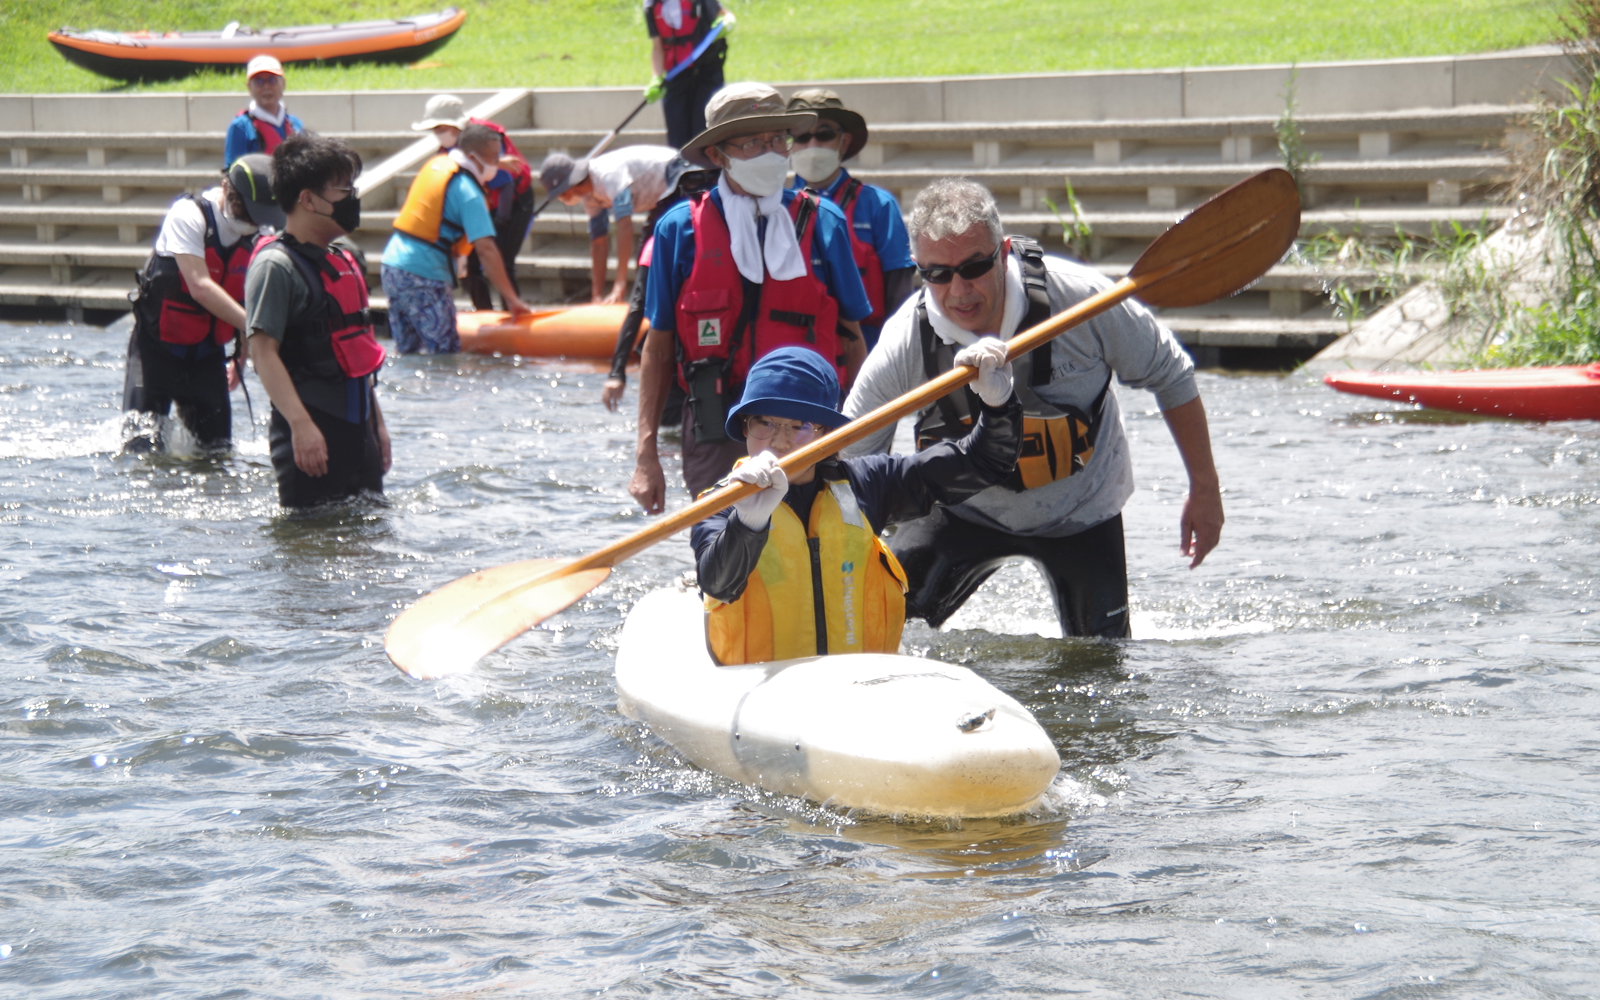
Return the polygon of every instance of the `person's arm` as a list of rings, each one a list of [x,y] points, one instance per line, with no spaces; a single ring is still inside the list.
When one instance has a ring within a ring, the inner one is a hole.
[[[892,316],[915,290],[914,284],[915,266],[884,271],[884,302],[885,316]]]
[[[658,453],[658,440],[662,410],[673,378],[675,332],[650,328],[643,350],[639,382],[639,406],[637,423],[636,466],[629,483],[629,492],[648,514],[660,514],[665,507],[665,480]]]
[[[609,374],[603,385],[601,400],[606,409],[611,412],[617,412],[626,387],[626,366],[633,353],[640,329],[643,324],[643,308],[644,290],[647,285],[649,265],[641,265],[635,276],[636,286],[630,299],[629,310],[621,324]]]
[[[382,471],[386,474],[390,471],[392,464],[392,454],[391,441],[382,412],[374,391],[372,398],[373,415],[375,428],[382,464]]]
[[[759,560],[770,533],[770,523],[760,530],[751,529],[729,510],[724,510],[696,524],[691,531],[691,544],[695,555],[697,585],[704,594],[724,603],[732,603],[741,597]]]
[[[216,318],[240,333],[240,356],[229,361],[228,390],[232,391],[238,388],[242,377],[242,367],[247,354],[243,333],[246,322],[244,307],[212,279],[203,258],[192,254],[174,254],[174,258],[192,298]]]
[[[240,157],[249,153],[249,137],[246,130],[249,126],[247,118],[244,122],[241,128],[241,117],[236,117],[230,124],[225,136],[225,144],[223,170],[227,169]]]
[[[613,304],[624,300],[628,292],[628,273],[633,251],[633,221],[630,215],[616,220],[616,274],[611,292],[603,301],[607,304]],[[603,285],[604,276],[602,271],[601,280]]]
[[[1001,407],[981,406],[973,428],[961,439],[941,441],[911,455],[870,455],[848,460],[854,484],[870,522],[878,528],[927,515],[936,503],[952,507],[1005,480],[1013,471],[1021,449],[1023,412],[1020,403],[1014,395]]]
[[[483,273],[500,293],[504,302],[513,316],[525,314],[532,311],[519,298],[510,282],[504,261],[493,236],[486,236],[473,242],[472,246],[477,253]]]
[[[841,337],[847,379],[841,389],[845,394],[849,392],[867,357],[868,353],[864,335],[858,321],[840,319],[839,324],[842,328]]]
[[[1219,479],[1214,463],[1206,415],[1201,398],[1197,396],[1183,404],[1163,411],[1163,416],[1184,463],[1189,481],[1189,492],[1185,499],[1180,520],[1180,552],[1191,557],[1190,568],[1197,568],[1218,543],[1224,520]]]
[[[654,35],[651,39],[651,65],[654,75],[658,77],[664,76],[666,71],[665,67],[664,48],[662,40]],[[649,18],[648,9],[646,14],[647,22]]]
[[[591,302],[599,303],[603,302],[609,244],[609,235],[591,237]]]
[[[290,425],[295,465],[313,478],[327,474],[327,449],[324,437],[301,400],[279,355],[280,343],[272,336],[256,331],[250,337],[255,358],[255,368],[272,404]]]

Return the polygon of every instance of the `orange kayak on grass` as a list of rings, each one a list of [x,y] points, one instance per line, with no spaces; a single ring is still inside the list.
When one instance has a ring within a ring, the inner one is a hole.
[[[180,77],[204,67],[238,70],[256,55],[272,55],[282,62],[349,62],[354,61],[415,62],[447,43],[464,23],[466,12],[453,7],[440,12],[407,18],[335,24],[255,29],[233,23],[220,30],[187,32],[119,32],[65,28],[48,34],[48,40],[67,60],[98,74],[124,80],[156,80]]]
[[[1600,363],[1586,366],[1493,369],[1445,372],[1353,372],[1325,374],[1324,383],[1339,391],[1379,398],[1405,400],[1435,409],[1538,421],[1600,419]]]
[[[458,312],[457,323],[462,350],[473,353],[518,355],[528,357],[557,357],[610,360],[614,352],[620,328],[627,313],[627,305],[588,305],[532,312],[513,321],[508,313],[492,311]]]

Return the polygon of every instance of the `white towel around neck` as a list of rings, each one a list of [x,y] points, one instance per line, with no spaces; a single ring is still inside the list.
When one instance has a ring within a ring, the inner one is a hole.
[[[1014,336],[1027,308],[1027,297],[1020,266],[1014,254],[1007,252],[1004,256],[1006,268],[1004,286],[1005,301],[1000,330],[974,333],[957,326],[939,307],[933,296],[924,289],[924,300],[930,322],[935,332],[945,343],[959,347],[970,345],[984,335],[997,335],[1005,341]]]
[[[776,280],[792,280],[806,275],[806,265],[788,212],[783,203],[783,189],[763,198],[733,193],[725,175],[719,175],[718,184],[725,219],[730,233],[731,251],[741,276],[754,283],[763,283],[766,272]],[[764,248],[757,234],[757,213],[767,219]]]
[[[287,116],[286,104],[280,102],[278,114],[274,115],[264,112],[253,98],[248,107],[248,114],[255,118],[281,128]]]

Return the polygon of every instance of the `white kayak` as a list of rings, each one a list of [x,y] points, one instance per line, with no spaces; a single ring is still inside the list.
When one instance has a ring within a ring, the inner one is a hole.
[[[621,712],[646,724],[693,763],[736,780],[831,805],[893,815],[983,817],[1013,814],[1033,806],[1058,774],[1061,761],[1050,739],[1028,710],[969,669],[924,658],[884,654],[834,655],[738,666],[717,666],[708,649],[702,600],[691,590],[667,589],[644,596],[626,619],[617,656],[616,681]]]

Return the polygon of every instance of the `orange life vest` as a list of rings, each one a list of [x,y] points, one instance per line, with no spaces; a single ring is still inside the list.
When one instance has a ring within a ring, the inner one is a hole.
[[[446,153],[440,153],[426,162],[411,185],[404,204],[393,225],[395,229],[431,245],[450,258],[465,256],[471,252],[471,244],[464,235],[452,241],[440,237],[447,187],[460,169],[460,165]],[[469,172],[465,174],[482,190],[482,186],[477,177]]]

